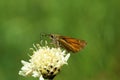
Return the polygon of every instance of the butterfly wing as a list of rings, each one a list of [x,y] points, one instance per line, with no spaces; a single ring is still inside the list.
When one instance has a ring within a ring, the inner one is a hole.
[[[86,44],[87,43],[83,40],[80,40],[73,38],[62,36],[60,36],[59,41],[59,42],[62,46],[63,47],[66,49],[68,50],[66,51],[76,52],[81,51],[79,50],[83,49]]]

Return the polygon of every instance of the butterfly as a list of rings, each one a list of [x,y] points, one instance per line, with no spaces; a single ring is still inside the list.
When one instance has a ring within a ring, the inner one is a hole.
[[[53,44],[57,47],[61,47],[66,49],[68,52],[72,52],[75,53],[82,50],[87,44],[85,40],[81,40],[79,39],[73,38],[66,36],[64,36],[56,34],[44,34],[47,36],[52,40],[52,44]]]

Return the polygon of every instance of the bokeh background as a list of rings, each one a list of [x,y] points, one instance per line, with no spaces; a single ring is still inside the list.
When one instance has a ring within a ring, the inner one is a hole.
[[[86,48],[76,54],[71,54],[71,56],[68,62],[68,65],[63,67],[60,73],[60,74],[55,77],[55,80],[120,80],[120,0],[66,0],[0,0],[0,80],[38,80],[38,78],[26,77],[25,77],[18,75],[18,73],[21,67],[22,67],[21,60],[27,60],[29,59],[28,55],[29,51],[29,48],[31,48],[33,43],[39,43],[40,41],[40,34],[43,33],[54,33],[81,39],[86,40],[88,44],[87,44]]]

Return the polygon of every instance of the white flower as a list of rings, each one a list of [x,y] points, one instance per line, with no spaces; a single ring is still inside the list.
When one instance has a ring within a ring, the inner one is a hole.
[[[67,60],[69,59],[70,55],[70,53],[66,54],[64,50],[62,50],[59,48],[51,48],[47,46],[45,46],[43,47],[38,44],[37,45],[33,45],[35,49],[35,51],[32,47],[33,51],[33,55],[31,56],[30,57],[29,62],[23,61],[22,59],[21,64],[22,62],[23,66],[19,72],[19,75],[26,76],[30,75],[34,77],[39,77],[40,80],[49,79],[55,78],[53,77],[57,75],[56,74],[60,71],[61,67],[65,64],[67,64]]]

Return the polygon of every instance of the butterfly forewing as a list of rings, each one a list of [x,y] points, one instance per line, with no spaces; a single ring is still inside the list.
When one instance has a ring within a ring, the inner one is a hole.
[[[66,48],[68,52],[69,51],[74,52],[74,53],[79,51],[84,48],[84,47],[86,44],[87,43],[83,40],[79,40],[77,39],[64,36],[59,36],[60,40],[59,38],[59,42],[63,48],[64,46],[65,50]]]

